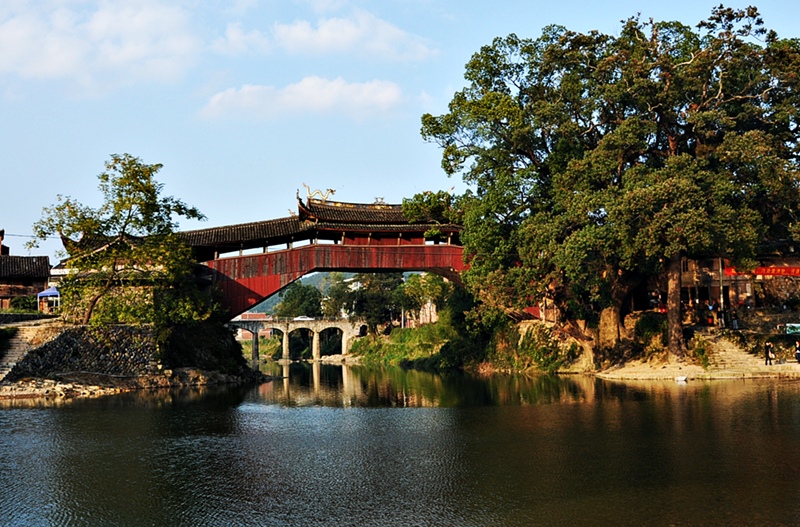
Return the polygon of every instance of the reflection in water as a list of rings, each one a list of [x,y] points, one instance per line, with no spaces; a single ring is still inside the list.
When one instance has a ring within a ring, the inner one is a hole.
[[[480,378],[456,372],[443,375],[397,368],[383,368],[299,362],[265,363],[262,370],[269,375],[281,377],[280,381],[261,385],[259,395],[264,401],[290,406],[376,407],[456,407],[498,405],[524,405],[557,402],[583,402],[594,399],[596,378],[587,376],[560,377],[550,376],[502,375]]]
[[[78,401],[59,407],[7,407],[0,410],[0,524],[15,526],[98,526],[357,525],[361,526],[432,525],[795,525],[800,523],[800,506],[795,498],[800,486],[800,384],[788,382],[611,383],[587,377],[465,376],[297,363],[273,366],[287,377],[255,388],[147,393]]]

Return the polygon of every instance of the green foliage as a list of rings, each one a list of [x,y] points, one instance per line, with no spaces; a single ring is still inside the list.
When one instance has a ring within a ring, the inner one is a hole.
[[[270,338],[259,337],[259,355],[262,359],[268,357],[275,359],[280,359],[282,354],[282,338],[274,336]],[[247,340],[245,341],[241,341],[243,355],[246,360],[250,360],[251,354],[251,342]]]
[[[795,125],[800,117],[800,40],[782,40],[764,28],[755,8],[735,10],[719,6],[696,30],[679,23],[628,19],[617,34],[577,33],[555,25],[544,29],[539,39],[498,38],[475,54],[466,66],[467,87],[455,94],[444,116],[422,116],[422,137],[442,146],[442,167],[449,176],[460,175],[472,189],[457,200],[465,223],[461,238],[471,262],[464,283],[481,301],[479,316],[512,315],[544,297],[555,303],[566,316],[584,318],[609,306],[618,317],[633,288],[649,275],[665,272],[666,264],[684,256],[692,258],[724,257],[742,269],[753,265],[756,245],[766,240],[787,239],[800,232],[797,213],[800,208],[800,129]],[[670,296],[668,308],[680,336],[677,296]]]
[[[662,346],[667,346],[668,342],[667,335],[668,326],[667,319],[663,314],[651,312],[644,312],[637,321],[634,328],[634,334],[636,341],[645,345],[653,341],[653,337],[658,337]]]
[[[277,317],[294,317],[298,316],[319,317],[322,315],[322,294],[316,287],[303,284],[299,282],[292,282],[286,289],[282,296],[282,300],[275,308],[273,312]]]
[[[344,274],[339,272],[334,272],[328,274],[324,282],[325,295],[322,302],[324,316],[334,318],[338,318],[344,313],[349,313],[352,299],[350,285],[346,280]]]
[[[545,372],[552,373],[562,366],[574,360],[578,355],[578,349],[574,345],[565,350],[560,347],[558,340],[554,338],[551,328],[543,324],[534,324],[520,336],[519,330],[516,325],[508,325],[502,330],[495,333],[487,359],[498,368],[513,371],[523,371],[533,369]]]
[[[694,356],[698,361],[703,368],[707,370],[710,364],[708,354],[707,345],[706,340],[700,339],[696,341],[694,348],[691,351]]]
[[[395,329],[389,336],[383,337],[374,336],[355,340],[351,352],[361,357],[363,362],[369,364],[409,365],[415,361],[429,360],[437,354],[440,349],[452,336],[448,328],[441,324],[430,324],[417,328]]]
[[[395,317],[400,315],[402,305],[400,299],[399,289],[403,282],[402,273],[360,273],[353,278],[360,286],[352,292],[351,301],[351,315],[364,319],[371,333],[376,334],[379,326],[390,323]]]
[[[55,234],[62,237],[69,256],[69,272],[60,285],[63,315],[68,319],[88,323],[153,323],[160,327],[210,319],[214,314],[215,306],[211,297],[200,292],[193,276],[194,265],[190,248],[182,244],[175,232],[177,218],[205,219],[200,212],[173,197],[160,196],[163,186],[154,179],[162,165],[147,165],[129,154],[112,156],[103,173],[98,176],[103,202],[97,209],[85,206],[68,197],[57,196],[57,204],[44,209],[42,217],[33,227],[37,238],[28,246],[35,247],[38,241]]]
[[[463,215],[457,205],[456,200],[449,192],[442,191],[434,192],[427,191],[410,198],[403,198],[402,208],[404,215],[413,223],[461,224],[463,220]],[[428,230],[425,234],[426,238],[436,239],[443,233],[435,227]]]
[[[29,295],[27,296],[15,297],[11,299],[10,303],[12,308],[16,310],[23,311],[38,311],[38,304],[36,295]]]
[[[402,307],[407,311],[418,317],[422,308],[430,303],[440,309],[444,306],[446,299],[452,294],[453,286],[451,283],[445,281],[441,276],[433,274],[410,274],[400,287],[401,291],[399,301]]]

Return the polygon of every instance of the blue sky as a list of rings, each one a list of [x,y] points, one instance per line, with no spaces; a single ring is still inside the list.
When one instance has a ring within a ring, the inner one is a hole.
[[[112,153],[129,153],[147,162],[165,165],[159,175],[165,192],[199,208],[209,218],[205,223],[182,222],[183,230],[285,217],[296,208],[295,193],[305,196],[304,182],[313,189],[335,189],[339,201],[397,203],[422,191],[464,187],[460,180],[447,178],[441,170],[438,146],[422,141],[419,131],[422,113],[443,114],[454,92],[463,86],[464,65],[473,53],[499,35],[539,36],[543,27],[556,23],[577,31],[619,32],[620,21],[638,13],[645,19],[676,20],[692,25],[707,17],[719,1],[679,0],[670,2],[598,1],[349,0],[0,0],[0,225],[13,254],[55,254],[61,243],[51,240],[30,253],[22,246],[44,207],[55,202],[56,194],[68,195],[88,205],[98,205],[97,176]],[[784,37],[800,37],[800,10],[787,0],[756,2],[767,25]]]

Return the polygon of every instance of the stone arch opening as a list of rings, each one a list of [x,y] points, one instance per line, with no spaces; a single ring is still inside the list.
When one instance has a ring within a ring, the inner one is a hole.
[[[343,353],[342,341],[345,337],[342,329],[338,327],[330,327],[320,331],[320,352],[321,356],[325,356],[338,355]]]
[[[306,327],[297,327],[289,330],[288,334],[289,338],[289,360],[310,360],[313,356],[313,340],[314,332],[310,329]]]

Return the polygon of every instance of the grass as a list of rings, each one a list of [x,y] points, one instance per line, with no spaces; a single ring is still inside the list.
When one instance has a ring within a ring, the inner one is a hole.
[[[430,324],[417,328],[395,329],[388,337],[372,336],[360,339],[353,344],[352,353],[361,357],[362,362],[376,364],[400,365],[411,361],[428,361],[436,356],[444,344],[450,340],[444,327],[439,324]]]

